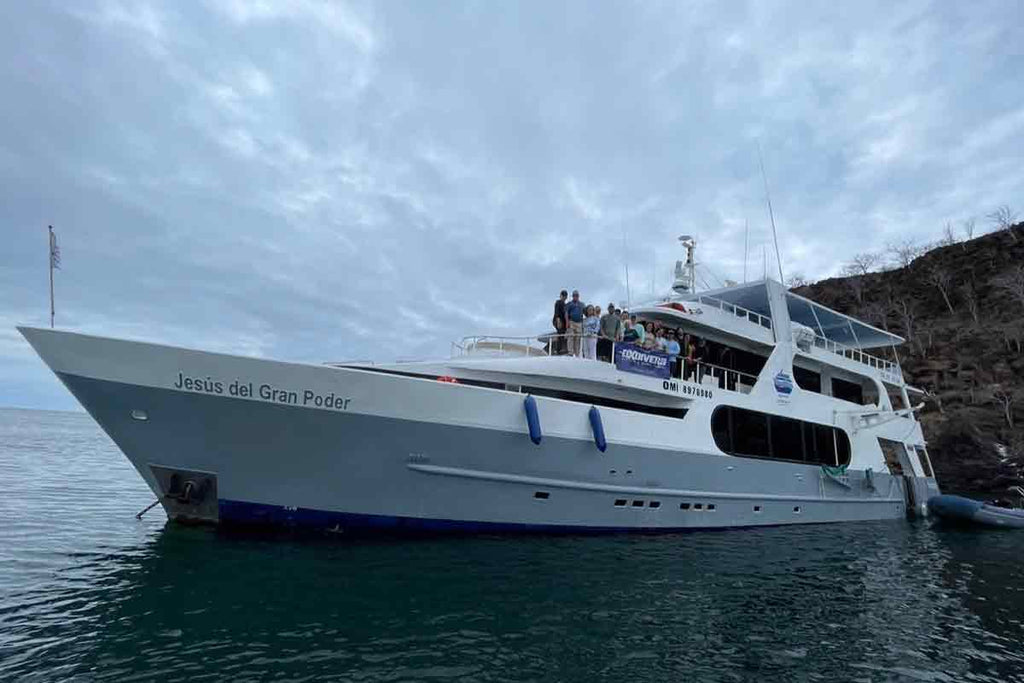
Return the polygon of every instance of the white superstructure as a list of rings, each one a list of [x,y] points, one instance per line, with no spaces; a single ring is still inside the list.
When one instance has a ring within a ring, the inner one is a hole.
[[[26,338],[124,452],[159,497],[171,518],[313,526],[334,530],[608,530],[693,528],[900,518],[938,491],[902,373],[892,348],[902,339],[798,296],[771,279],[702,293],[692,291],[692,249],[674,298],[632,310],[645,320],[704,340],[701,359],[679,362],[617,341],[612,362],[551,355],[544,337],[469,337],[454,345],[451,358],[428,362],[310,365],[264,360],[40,329],[21,328]]]

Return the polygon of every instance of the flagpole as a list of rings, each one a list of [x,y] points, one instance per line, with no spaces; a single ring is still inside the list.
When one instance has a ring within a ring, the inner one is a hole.
[[[49,276],[50,292],[51,314],[51,329],[54,328],[54,318],[55,314],[54,301],[54,280],[53,276],[54,262],[54,256],[53,252],[54,244],[54,237],[52,225],[49,225]]]

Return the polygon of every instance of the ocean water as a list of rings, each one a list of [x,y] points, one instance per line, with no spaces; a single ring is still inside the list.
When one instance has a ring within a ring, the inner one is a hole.
[[[475,537],[373,540],[246,536],[169,524],[158,508],[139,521],[133,516],[154,498],[107,437],[85,415],[0,409],[0,680],[51,680],[652,681],[1024,681],[1024,532],[976,532],[935,528],[926,522],[888,522],[662,535]]]

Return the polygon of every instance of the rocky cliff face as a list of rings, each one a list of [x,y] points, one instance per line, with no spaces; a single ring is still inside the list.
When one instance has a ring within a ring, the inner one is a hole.
[[[795,289],[796,292],[908,339],[898,351],[907,382],[928,392],[923,409],[919,413],[938,480],[946,492],[1004,493],[1008,486],[1024,484],[1024,222],[997,232],[954,244],[951,239],[919,255],[913,248],[891,250],[901,265],[883,272],[869,272],[872,258],[863,259],[859,275],[829,279]]]

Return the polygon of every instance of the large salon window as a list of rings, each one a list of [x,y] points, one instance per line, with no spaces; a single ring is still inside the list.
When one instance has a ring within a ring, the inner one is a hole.
[[[828,465],[844,465],[850,462],[850,443],[847,434],[839,428],[728,406],[720,406],[714,412],[712,418],[712,432],[717,446],[724,452],[732,455]]]

